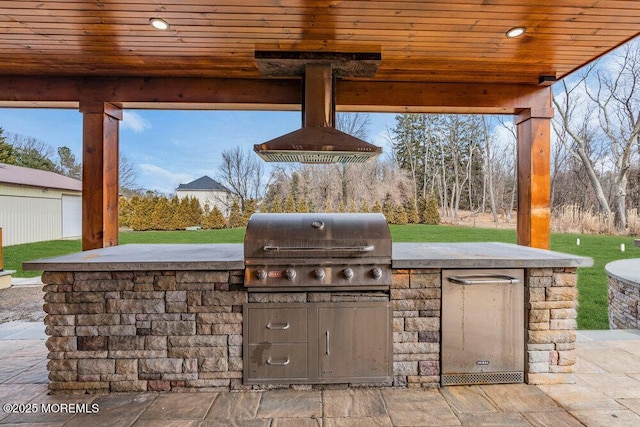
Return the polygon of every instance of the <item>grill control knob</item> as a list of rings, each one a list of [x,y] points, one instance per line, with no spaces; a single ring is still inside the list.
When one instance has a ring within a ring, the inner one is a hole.
[[[372,278],[377,280],[381,278],[383,273],[380,267],[375,267],[369,271]]]
[[[345,279],[350,280],[352,277],[353,279],[354,274],[353,270],[350,268],[346,268],[342,271],[342,275]]]
[[[290,281],[293,281],[296,276],[296,272],[295,269],[291,268],[286,268],[283,273],[284,278]]]
[[[260,269],[256,271],[255,274],[256,279],[261,280],[262,280],[266,279],[267,275],[267,274],[266,270],[262,269]]]
[[[325,275],[325,271],[321,268],[317,268],[313,270],[312,274],[315,279],[320,280],[324,279]]]

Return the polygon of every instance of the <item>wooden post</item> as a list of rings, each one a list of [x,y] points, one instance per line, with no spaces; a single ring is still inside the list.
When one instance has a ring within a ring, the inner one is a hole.
[[[122,109],[108,103],[80,102],[80,110],[83,115],[83,145],[82,200],[82,250],[86,250],[118,245],[118,240],[119,150],[119,122],[122,118]]]
[[[550,121],[553,116],[553,109],[549,107],[538,109],[528,109],[519,114],[516,119],[518,140],[517,145],[518,186],[517,221],[517,244],[545,249],[549,249],[550,243]]]
[[[2,250],[3,246],[2,241],[2,227],[0,227],[0,271],[3,271],[3,263]]]

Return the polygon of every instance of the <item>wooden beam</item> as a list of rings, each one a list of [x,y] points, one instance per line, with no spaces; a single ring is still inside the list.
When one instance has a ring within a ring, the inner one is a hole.
[[[82,206],[82,250],[94,249],[118,245],[118,190],[119,178],[118,174],[119,156],[119,122],[122,118],[122,111],[111,104],[104,102],[80,102],[80,110],[83,115],[83,139]]]
[[[537,109],[527,109],[516,117],[518,141],[517,146],[518,187],[517,220],[517,244],[545,249],[549,249],[550,244],[550,121],[553,115],[552,107]],[[549,90],[549,100],[552,95]]]
[[[156,109],[182,109],[299,110],[301,102],[301,83],[299,79],[225,79],[179,78],[103,77],[60,77],[4,76],[0,91],[0,107],[22,106],[35,107],[41,103],[42,107],[76,108],[79,101],[100,103],[105,100],[123,109],[141,108]],[[336,83],[337,111],[382,112],[477,113],[498,114],[516,114],[528,108],[548,107],[547,91],[536,85],[433,83],[423,82],[391,82],[368,80],[340,80]]]

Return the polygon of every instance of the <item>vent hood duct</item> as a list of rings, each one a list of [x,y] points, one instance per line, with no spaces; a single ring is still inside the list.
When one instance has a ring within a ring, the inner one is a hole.
[[[302,128],[264,143],[254,145],[254,151],[264,160],[270,162],[334,163],[364,163],[373,159],[382,153],[381,147],[375,146],[355,137],[335,129],[335,105],[333,64],[329,62],[307,62],[304,66],[304,83],[302,116]]]

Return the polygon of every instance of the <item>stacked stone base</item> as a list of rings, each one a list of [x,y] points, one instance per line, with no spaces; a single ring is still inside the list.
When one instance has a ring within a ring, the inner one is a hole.
[[[390,292],[324,292],[248,293],[243,286],[243,271],[135,271],[113,272],[48,272],[43,275],[45,296],[46,330],[48,336],[50,390],[54,393],[80,393],[150,391],[216,391],[266,387],[243,385],[242,332],[244,303],[294,302],[391,301],[393,313],[393,387],[438,387],[440,380],[441,269],[394,270]],[[525,301],[526,319],[526,382],[534,384],[573,383],[577,297],[575,269],[543,269],[528,269]],[[299,385],[292,388],[312,387]]]
[[[526,382],[530,384],[550,384],[571,383],[575,382],[573,374],[576,361],[575,346],[577,323],[577,277],[575,268],[543,268],[528,270],[528,277],[525,289],[525,306],[527,323],[526,332],[527,336],[525,370]]]
[[[639,312],[640,306],[640,283],[634,283],[623,280],[616,277],[608,276],[608,296],[609,308],[608,310],[609,324],[610,329],[636,329],[640,328]]]

